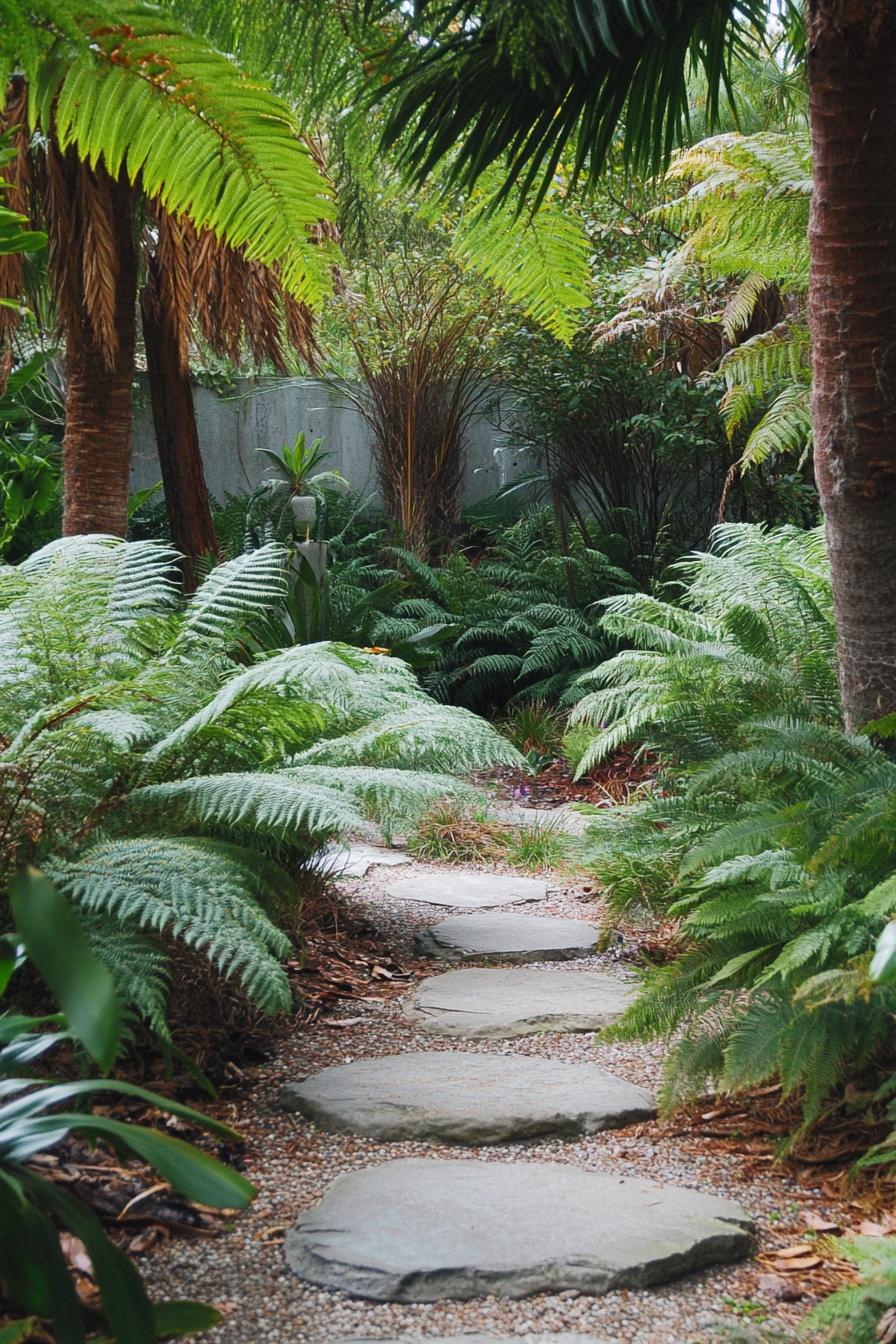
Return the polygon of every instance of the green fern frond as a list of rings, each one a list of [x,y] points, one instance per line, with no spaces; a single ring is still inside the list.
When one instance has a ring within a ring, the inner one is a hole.
[[[0,48],[13,66],[20,59],[28,81],[31,120],[47,134],[53,128],[63,150],[70,145],[92,166],[102,160],[113,178],[122,171],[175,217],[183,215],[253,260],[277,269],[283,286],[297,299],[315,306],[331,289],[332,247],[311,236],[320,220],[334,217],[331,193],[302,137],[288,105],[258,80],[250,79],[230,60],[153,5],[136,3],[76,6],[57,0],[29,0],[26,12],[45,40],[16,49],[10,44],[20,36],[21,24]]]

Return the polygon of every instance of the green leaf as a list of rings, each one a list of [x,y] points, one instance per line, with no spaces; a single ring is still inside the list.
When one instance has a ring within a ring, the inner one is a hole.
[[[62,1008],[73,1034],[103,1070],[110,1068],[118,1046],[120,1023],[119,1007],[110,974],[94,954],[80,922],[65,899],[48,879],[32,868],[15,877],[10,887],[10,898],[17,930],[35,967]]]
[[[68,1119],[81,1132],[108,1138],[119,1150],[132,1152],[154,1167],[181,1193],[189,1199],[217,1208],[244,1208],[256,1194],[253,1185],[244,1177],[189,1143],[146,1127],[128,1124],[103,1116],[88,1116],[78,1123],[75,1117],[55,1116],[45,1118],[52,1123]]]
[[[99,1220],[90,1209],[62,1186],[26,1171],[21,1177],[23,1184],[32,1197],[82,1241],[90,1257],[102,1298],[103,1311],[118,1344],[154,1344],[155,1337],[150,1306],[140,1275],[128,1256],[107,1237]]]
[[[26,1344],[38,1327],[37,1318],[32,1316],[26,1319],[20,1320],[0,1328],[0,1344]]]
[[[222,1315],[211,1306],[198,1302],[186,1300],[178,1300],[153,1304],[153,1315],[156,1337],[160,1339],[174,1338],[205,1331],[220,1323]]]

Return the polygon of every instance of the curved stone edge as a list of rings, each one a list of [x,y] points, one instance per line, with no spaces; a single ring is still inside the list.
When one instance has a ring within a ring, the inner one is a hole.
[[[431,1034],[454,1039],[480,1039],[507,1040],[525,1036],[554,1033],[596,1033],[616,1022],[622,1013],[607,1013],[602,1021],[595,1015],[579,1017],[571,1014],[548,1014],[501,1025],[487,1024],[477,1027],[462,1022],[445,1024],[437,1012],[415,1007],[411,1004],[403,1008],[403,1015],[416,1027]]]
[[[417,1270],[407,1273],[341,1264],[318,1256],[306,1244],[297,1228],[287,1233],[283,1246],[287,1264],[299,1277],[318,1286],[344,1292],[351,1296],[368,1300],[407,1303],[425,1303],[448,1300],[462,1301],[491,1296],[520,1299],[544,1292],[554,1294],[572,1289],[594,1297],[622,1289],[642,1289],[665,1283],[704,1268],[731,1263],[749,1256],[753,1247],[751,1219],[743,1223],[716,1218],[715,1223],[728,1222],[728,1228],[706,1238],[684,1252],[676,1252],[641,1265],[615,1270],[596,1259],[581,1257],[578,1264],[565,1266],[561,1275],[555,1262],[545,1262],[525,1270],[491,1271],[469,1268],[445,1270],[423,1275]]]
[[[509,1115],[504,1122],[434,1116],[420,1107],[391,1103],[389,1120],[370,1115],[360,1103],[351,1121],[331,1111],[325,1103],[301,1094],[301,1084],[287,1084],[280,1092],[280,1104],[287,1110],[298,1113],[328,1132],[394,1141],[435,1142],[472,1147],[524,1141],[542,1137],[569,1137],[586,1136],[622,1128],[654,1119],[657,1112],[655,1101],[645,1090],[643,1104],[632,1104],[629,1108],[615,1112],[612,1117],[599,1117],[587,1111],[557,1119],[557,1123],[550,1124],[535,1118],[523,1123]]]
[[[471,963],[507,963],[518,964],[572,960],[593,956],[597,948],[597,930],[593,941],[586,945],[554,949],[536,949],[513,952],[493,952],[469,951],[451,943],[442,942],[434,930],[423,930],[415,936],[416,947],[424,955],[442,961],[460,964]]]

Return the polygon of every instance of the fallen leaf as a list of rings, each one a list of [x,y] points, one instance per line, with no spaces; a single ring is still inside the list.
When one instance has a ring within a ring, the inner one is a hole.
[[[820,1267],[823,1262],[818,1256],[803,1256],[790,1259],[774,1260],[771,1266],[774,1270],[788,1273],[813,1270]]]
[[[786,1280],[774,1274],[765,1274],[760,1276],[757,1286],[759,1290],[774,1300],[781,1301],[795,1301],[800,1299],[803,1295],[802,1289],[792,1281]]]
[[[884,1237],[888,1235],[888,1228],[881,1223],[866,1219],[860,1222],[858,1229],[859,1235],[870,1237]]]
[[[801,1243],[784,1248],[775,1250],[774,1254],[776,1258],[786,1258],[801,1257],[814,1254],[815,1249],[810,1243]]]
[[[826,1219],[809,1211],[805,1211],[803,1217],[807,1228],[822,1235],[831,1235],[833,1236],[842,1235],[842,1228],[835,1222]]]

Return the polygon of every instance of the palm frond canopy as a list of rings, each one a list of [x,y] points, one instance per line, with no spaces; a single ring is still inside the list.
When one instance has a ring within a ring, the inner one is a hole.
[[[688,73],[701,67],[707,81],[707,122],[716,122],[721,90],[731,96],[731,64],[764,34],[770,22],[767,0],[551,0],[538,5],[509,5],[503,0],[418,0],[402,34],[374,69],[388,80],[375,86],[372,97],[386,103],[385,143],[399,146],[402,165],[421,180],[443,159],[450,159],[449,172],[455,182],[469,185],[491,164],[503,159],[507,169],[507,192],[515,181],[543,197],[559,167],[574,177],[596,175],[621,134],[621,150],[627,162],[656,167],[668,159],[688,119]]]
[[[157,7],[141,3],[76,5],[69,0],[30,0],[24,7],[0,0],[0,69],[5,77],[19,70],[28,82],[28,123],[54,136],[62,153],[70,148],[93,169],[101,164],[113,179],[123,174],[171,216],[185,219],[245,256],[245,260],[276,268],[283,289],[299,302],[316,303],[330,291],[333,247],[320,239],[320,223],[334,216],[330,189],[288,105],[259,80],[247,77],[232,61]]]

